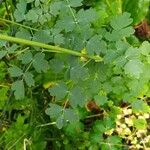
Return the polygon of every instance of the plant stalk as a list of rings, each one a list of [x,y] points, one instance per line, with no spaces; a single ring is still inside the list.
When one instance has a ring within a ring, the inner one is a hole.
[[[92,59],[98,62],[103,61],[102,57],[98,56],[90,56],[86,54],[83,54],[79,52],[72,50],[64,48],[57,46],[50,45],[34,41],[27,40],[23,39],[10,36],[6,35],[0,34],[0,40],[3,40],[16,43],[25,45],[38,47],[46,49],[50,50],[48,51],[51,52],[59,52],[68,54],[80,57],[84,57],[87,58]],[[56,51],[53,51],[54,50]]]

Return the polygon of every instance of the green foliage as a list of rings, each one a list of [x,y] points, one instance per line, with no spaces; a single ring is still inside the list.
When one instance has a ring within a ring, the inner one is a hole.
[[[61,149],[86,150],[84,149],[95,150],[108,150],[110,149],[115,150],[128,149],[128,145],[127,141],[123,135],[127,133],[122,128],[122,132],[117,131],[117,119],[123,110],[125,114],[123,117],[130,116],[133,124],[130,132],[135,136],[135,131],[148,130],[149,123],[148,118],[138,117],[138,114],[145,116],[150,114],[149,100],[150,94],[150,46],[149,41],[140,41],[135,37],[133,25],[145,18],[148,12],[148,0],[131,1],[127,0],[103,0],[99,1],[75,0],[18,0],[15,4],[12,0],[8,0],[1,7],[0,14],[6,21],[2,20],[2,30],[0,21],[0,113],[0,134],[0,149],[14,149],[19,150],[23,148],[37,150],[52,149],[56,150]],[[131,108],[131,111],[123,108],[124,106]],[[121,116],[120,125],[123,120]],[[9,6],[7,11],[5,7]],[[3,36],[4,34],[9,36]]]
[[[14,94],[16,99],[23,99],[25,95],[24,83],[23,80],[19,80],[15,81],[12,85],[12,89],[14,92]]]
[[[148,14],[149,8],[149,0],[134,0],[130,1],[128,0],[124,0],[122,6],[123,6],[123,10],[128,12],[131,13],[131,17],[133,18],[135,24],[136,24],[143,20],[143,18],[144,20],[147,14]]]

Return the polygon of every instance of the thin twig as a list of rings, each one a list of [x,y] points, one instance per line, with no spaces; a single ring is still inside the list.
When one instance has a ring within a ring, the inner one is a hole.
[[[54,125],[57,123],[55,122],[49,122],[51,123],[42,124],[35,127],[43,127],[47,126]]]
[[[39,30],[25,25],[23,25],[19,23],[17,23],[13,21],[2,18],[0,18],[0,20],[5,22],[8,23],[16,25],[24,28],[36,31],[37,31]]]

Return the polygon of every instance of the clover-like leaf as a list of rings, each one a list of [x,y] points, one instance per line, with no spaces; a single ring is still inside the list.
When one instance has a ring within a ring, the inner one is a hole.
[[[65,16],[63,19],[59,20],[56,22],[56,26],[54,27],[61,29],[61,30],[65,30],[67,32],[73,31],[74,27],[75,29],[76,24],[72,17],[70,16]]]
[[[50,31],[48,30],[40,30],[36,32],[33,37],[33,40],[36,41],[44,43],[47,43],[52,42],[52,38],[50,34]]]
[[[30,63],[33,58],[33,56],[31,52],[29,51],[26,52],[21,55],[20,55],[18,59],[22,61],[22,64],[26,64]]]
[[[1,50],[0,53],[0,59],[2,59],[7,53],[7,51],[3,50]]]
[[[95,10],[91,8],[87,10],[80,9],[77,14],[77,20],[80,25],[88,25],[86,24],[90,23],[94,22],[97,18],[97,14]]]
[[[23,99],[25,96],[25,92],[23,80],[18,80],[14,82],[13,83],[11,88],[14,92],[15,97],[18,101],[18,99]]]
[[[76,123],[74,122],[78,121],[78,119],[79,119],[77,115],[73,109],[65,109],[64,113],[64,117],[66,121],[67,120],[71,123]]]
[[[56,122],[56,126],[59,128],[57,129],[61,129],[64,125],[66,122],[63,115],[61,115],[57,118]]]
[[[70,77],[71,79],[76,81],[80,79],[82,80],[86,80],[86,77],[87,79],[89,75],[88,70],[88,69],[79,65],[75,66],[70,69]]]
[[[49,105],[50,107],[45,110],[47,111],[45,111],[47,115],[48,115],[52,118],[56,118],[54,119],[58,118],[58,115],[59,117],[62,113],[63,107],[56,104],[54,104],[50,103]]]
[[[21,29],[16,33],[16,37],[25,39],[30,40],[32,36],[31,35],[29,31],[25,29]]]
[[[68,90],[66,84],[62,82],[63,83],[60,83],[53,87],[49,89],[49,91],[51,95],[56,97],[56,100],[62,100],[67,94]]]
[[[35,55],[33,59],[33,65],[35,69],[38,73],[45,72],[49,69],[49,65],[47,60],[44,59],[45,55],[44,53],[39,53],[35,54]]]
[[[146,55],[144,56],[148,56],[150,53],[150,43],[148,41],[144,41],[140,47],[140,50],[141,54]]]
[[[147,121],[143,118],[137,118],[139,119],[135,119],[133,120],[134,126],[135,126],[137,130],[145,130],[147,127]]]
[[[29,72],[27,72],[24,74],[24,78],[26,83],[29,87],[31,87],[35,85],[35,82],[33,78],[33,74]]]
[[[31,11],[30,9],[26,15],[26,19],[29,21],[32,21],[33,23],[37,22],[37,21],[39,17],[39,16],[35,10],[33,9],[31,9]]]
[[[139,78],[141,74],[142,72],[143,74],[143,67],[144,67],[142,62],[140,60],[134,59],[133,60],[129,60],[127,64],[125,65],[124,70],[125,68],[125,73],[131,76],[132,77]]]
[[[132,23],[133,19],[130,18],[130,14],[126,12],[124,12],[124,13],[119,15],[115,17],[111,20],[111,23],[110,23],[113,28],[113,29],[118,30],[122,29],[128,26]]]
[[[141,100],[137,100],[135,101],[131,104],[133,112],[138,113],[149,113],[150,111],[150,107],[147,105],[148,104]]]
[[[105,105],[103,104],[107,103],[107,99],[109,99],[105,96],[101,95],[98,95],[94,96],[94,99],[97,105],[100,106]]]
[[[8,69],[9,74],[10,72],[11,77],[18,77],[22,75],[23,73],[23,72],[19,67],[15,66],[11,67]]]
[[[98,35],[93,36],[87,43],[87,46],[86,46],[88,54],[92,55],[96,54],[99,55],[101,51],[100,46],[101,48],[101,39],[102,37]]]
[[[20,22],[24,20],[25,18],[25,13],[27,5],[27,4],[25,0],[20,0],[20,1],[17,5],[16,4],[17,8],[14,13],[14,15],[16,19],[17,22]]]
[[[70,96],[69,97],[71,106],[75,108],[76,107],[79,105],[79,106],[83,107],[85,103],[86,99],[84,93],[83,94],[83,89],[77,86],[78,87],[74,87],[70,92]]]
[[[70,6],[73,7],[77,7],[82,6],[82,1],[84,0],[70,0],[68,1]]]

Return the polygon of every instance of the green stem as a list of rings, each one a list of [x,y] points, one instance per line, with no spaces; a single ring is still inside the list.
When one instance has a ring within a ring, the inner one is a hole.
[[[54,125],[57,123],[55,122],[49,122],[51,123],[42,124],[35,127],[43,127],[47,126]]]
[[[39,30],[28,26],[17,23],[13,21],[8,20],[6,19],[0,18],[0,22],[1,21],[12,24],[22,27],[28,29],[36,31],[37,31]]]
[[[83,57],[95,60],[95,61],[99,62],[103,60],[102,57],[98,56],[91,56],[83,54],[79,52],[64,48],[58,47],[59,46],[54,46],[38,42],[34,41],[27,40],[19,38],[9,36],[1,34],[0,33],[0,38],[1,40],[5,40],[7,41],[16,43],[25,45],[38,47],[50,50],[47,52],[54,52],[54,51],[59,53],[61,53],[59,52],[64,53],[80,57]]]
[[[117,1],[119,2],[119,13],[122,14],[122,0]]]

